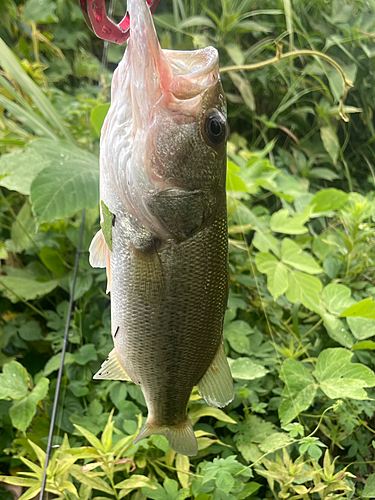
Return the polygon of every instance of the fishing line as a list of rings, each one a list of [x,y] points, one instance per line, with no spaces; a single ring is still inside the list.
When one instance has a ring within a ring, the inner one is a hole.
[[[53,406],[50,425],[46,455],[44,466],[41,489],[39,500],[43,500],[47,476],[47,470],[52,446],[53,434],[57,410],[62,377],[65,357],[68,339],[69,326],[73,307],[75,290],[77,278],[79,259],[80,258],[83,235],[85,216],[85,208],[82,213],[82,217],[80,229],[79,240],[76,252],[72,286],[70,296],[69,307],[66,322],[63,343],[61,354],[61,360],[58,374]]]
[[[52,447],[53,433],[55,425],[60,390],[65,357],[67,346],[69,327],[73,307],[79,260],[81,252],[85,218],[85,208],[82,213],[82,217],[80,229],[79,240],[76,252],[73,279],[67,316],[61,354],[61,360],[58,374],[51,419],[44,467],[40,494],[39,496],[39,500],[43,500],[47,477],[47,470]],[[101,70],[98,84],[99,92],[102,88],[102,80],[106,65],[109,42],[105,39],[103,50],[101,65]],[[110,0],[109,11],[109,15],[111,18],[114,8],[115,0]],[[62,414],[61,412],[60,419],[60,425],[57,427],[60,429]]]

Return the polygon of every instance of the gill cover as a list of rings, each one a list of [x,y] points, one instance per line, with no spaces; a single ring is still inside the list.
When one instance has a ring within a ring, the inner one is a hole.
[[[102,129],[101,144],[101,198],[112,213],[116,213],[120,204],[145,227],[164,240],[171,236],[156,217],[151,214],[147,204],[147,196],[175,187],[174,181],[162,167],[155,168],[157,162],[155,132],[165,117],[179,115],[196,120],[201,110],[203,93],[218,82],[218,54],[216,48],[210,47],[194,51],[169,51],[161,49],[146,0],[128,0],[131,35],[125,54],[113,77],[111,106]]]

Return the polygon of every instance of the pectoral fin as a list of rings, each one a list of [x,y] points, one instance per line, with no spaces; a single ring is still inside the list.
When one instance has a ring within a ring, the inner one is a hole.
[[[114,380],[131,381],[129,376],[124,369],[120,363],[116,354],[115,349],[113,349],[110,353],[108,357],[103,363],[100,369],[93,377],[95,379]]]
[[[90,254],[89,259],[90,265],[93,267],[103,268],[106,267],[107,279],[107,288],[106,292],[108,293],[111,288],[111,273],[110,254],[110,250],[105,240],[102,230],[99,230],[92,240],[89,250]]]
[[[217,407],[223,407],[230,403],[234,398],[234,394],[233,381],[229,365],[224,350],[224,345],[222,342],[212,363],[200,381],[198,382],[197,387],[200,394],[210,406]]]

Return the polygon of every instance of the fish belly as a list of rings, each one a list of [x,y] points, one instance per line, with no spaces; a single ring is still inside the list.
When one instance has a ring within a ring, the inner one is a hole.
[[[160,246],[151,233],[136,224],[127,214],[117,215],[112,232],[111,285],[112,328],[117,356],[131,379],[141,387],[149,409],[149,421],[158,426],[174,426],[186,421],[186,409],[192,389],[207,371],[222,341],[222,327],[228,292],[227,245],[227,225],[225,212],[212,223],[182,243]]]

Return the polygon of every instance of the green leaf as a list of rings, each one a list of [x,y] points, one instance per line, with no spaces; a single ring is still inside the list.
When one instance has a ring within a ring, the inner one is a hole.
[[[94,344],[86,344],[82,346],[73,354],[72,353],[72,357],[77,364],[82,365],[86,365],[91,361],[96,361],[97,359],[97,352]]]
[[[329,211],[334,210],[338,210],[343,207],[346,203],[348,199],[349,195],[343,191],[333,188],[319,190],[314,196],[310,203],[313,213],[317,213]]]
[[[27,395],[28,389],[28,375],[26,370],[19,362],[14,361],[5,364],[3,368],[3,372],[0,376],[0,399],[5,399],[9,398],[17,400],[21,399]]]
[[[366,478],[366,483],[361,496],[364,498],[375,498],[375,473],[370,475],[369,475],[367,479]]]
[[[321,315],[326,311],[320,306],[320,301],[319,294],[322,289],[322,283],[315,277],[299,271],[294,271],[289,274],[289,286],[286,295],[288,299],[293,303],[300,302],[308,309],[316,312]]]
[[[280,373],[280,378],[284,381],[285,385],[283,394],[286,399],[284,400],[279,409],[279,416],[283,427],[290,422],[303,411],[310,407],[314,399],[316,392],[316,385],[312,376],[305,366],[300,362],[293,359],[286,359],[283,364]]]
[[[332,315],[327,313],[323,315],[324,321],[324,325],[330,337],[345,347],[352,348],[353,344],[354,344],[354,340],[343,321],[337,318]]]
[[[288,238],[284,238],[282,242],[281,251],[281,258],[283,262],[301,271],[311,274],[320,274],[324,270],[317,264],[315,260],[311,255],[304,251],[293,241]]]
[[[323,300],[328,310],[333,314],[339,315],[346,309],[350,306],[356,302],[351,297],[351,290],[347,287],[343,285],[333,284],[329,284],[324,288],[322,296],[323,296]]]
[[[93,108],[90,115],[90,120],[99,138],[100,136],[102,127],[110,106],[110,102],[105,104],[99,105]]]
[[[265,233],[257,230],[252,241],[253,245],[261,252],[266,253],[270,250],[278,257],[280,257],[280,249],[279,240],[273,236],[269,233]]]
[[[32,420],[36,413],[38,403],[45,397],[48,391],[49,380],[43,377],[38,382],[38,383],[30,394],[21,400],[17,402],[10,408],[9,412],[13,425],[18,429],[25,432],[30,425]]]
[[[306,207],[302,213],[295,213],[291,216],[289,211],[285,209],[282,209],[272,215],[270,223],[271,230],[278,233],[291,234],[297,235],[298,234],[305,234],[309,230],[303,225],[308,221],[310,217],[310,207]]]
[[[152,489],[156,489],[156,487],[151,479],[150,479],[146,476],[135,474],[133,474],[130,478],[122,481],[116,484],[116,489],[122,489],[126,488],[129,492],[135,489],[141,488],[144,487],[148,487]]]
[[[60,278],[61,278],[63,273],[65,269],[65,265],[63,260],[59,252],[48,246],[44,246],[41,250],[39,255],[41,260],[46,267]]]
[[[375,342],[371,341],[363,341],[353,346],[353,350],[375,350]]]
[[[105,240],[107,244],[110,251],[112,251],[112,233],[113,215],[103,201],[101,201],[101,205],[103,218],[103,222],[100,223],[103,234]]]
[[[45,281],[39,281],[28,276],[25,272],[25,277],[11,276],[4,276],[0,277],[0,290],[4,296],[5,296],[14,303],[18,302],[21,300],[33,300],[37,298],[45,296],[58,286],[59,282],[55,280]]]
[[[30,203],[26,202],[18,213],[16,221],[12,224],[11,233],[11,238],[14,245],[14,249],[9,250],[17,252],[21,252],[29,247],[33,244],[33,237],[36,231],[36,226],[31,212],[31,208]]]
[[[314,374],[320,383],[320,387],[325,394],[331,399],[344,398],[349,398],[361,400],[368,399],[368,396],[364,388],[375,386],[375,375],[370,368],[358,363],[350,363],[353,353],[341,348],[333,348],[322,351],[318,358]]]
[[[90,153],[80,150],[73,146],[68,149],[68,145],[59,155],[59,159],[53,158],[50,165],[38,173],[31,185],[31,200],[34,212],[39,222],[51,222],[57,219],[72,216],[82,209],[95,207],[99,196],[98,186],[99,180],[98,159]]]
[[[320,133],[324,148],[329,155],[334,165],[336,165],[340,149],[340,145],[336,134],[332,127],[328,126],[320,128]]]
[[[177,476],[179,480],[181,485],[183,488],[187,488],[189,484],[190,480],[190,477],[188,473],[190,472],[190,462],[189,457],[184,455],[178,454],[176,454],[175,466],[177,470]]]
[[[23,323],[20,328],[18,332],[21,338],[26,341],[34,341],[42,339],[41,328],[39,324],[35,321],[28,321],[24,323]]]
[[[375,336],[375,320],[373,319],[357,317],[347,317],[347,322],[349,326],[352,333],[357,340],[363,340]]]
[[[221,410],[217,408],[209,407],[203,407],[195,411],[190,412],[189,416],[193,424],[201,418],[206,416],[210,416],[215,418],[220,421],[227,423],[236,424],[237,422],[233,419],[227,415]]]
[[[268,372],[268,370],[262,366],[253,362],[250,358],[244,357],[239,357],[235,361],[229,360],[232,374],[233,378],[239,380],[253,380],[261,378],[265,376]]]
[[[97,490],[102,491],[110,495],[115,495],[113,490],[108,483],[99,477],[94,473],[88,472],[84,473],[81,467],[77,465],[73,465],[69,470],[70,474],[74,477],[80,482],[92,488]]]
[[[267,286],[270,292],[275,299],[281,295],[287,290],[288,286],[288,277],[287,270],[284,265],[280,262],[272,255],[268,253],[258,253],[256,256],[256,264],[259,271],[267,274]]]
[[[76,424],[74,424],[74,426],[87,440],[95,449],[104,452],[104,449],[100,441],[96,436],[86,429]]]
[[[375,303],[371,298],[367,298],[351,306],[346,309],[341,313],[341,317],[359,317],[364,318],[375,319]]]
[[[58,22],[58,19],[55,13],[56,8],[56,4],[50,0],[28,0],[24,6],[23,15],[26,20],[36,23],[45,23]]]
[[[227,164],[227,168],[226,187],[227,191],[242,192],[247,192],[247,186],[243,179],[236,173],[240,172],[240,168],[228,159]]]

